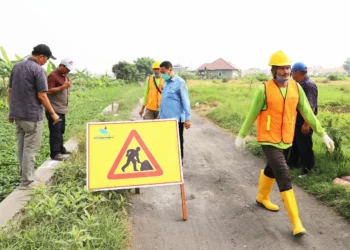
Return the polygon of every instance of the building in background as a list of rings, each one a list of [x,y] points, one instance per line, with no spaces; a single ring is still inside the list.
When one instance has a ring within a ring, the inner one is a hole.
[[[202,78],[225,78],[230,79],[237,78],[240,74],[241,73],[240,69],[229,62],[228,62],[221,58],[218,59],[211,63],[206,63],[200,66],[197,70]]]

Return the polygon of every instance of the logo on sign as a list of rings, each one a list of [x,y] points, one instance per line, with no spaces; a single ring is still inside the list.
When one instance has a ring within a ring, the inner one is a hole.
[[[109,130],[108,132],[107,127],[103,127],[105,128],[101,128],[98,130],[101,135],[97,136],[94,137],[95,140],[104,140],[113,139],[114,137],[113,135],[109,135]]]

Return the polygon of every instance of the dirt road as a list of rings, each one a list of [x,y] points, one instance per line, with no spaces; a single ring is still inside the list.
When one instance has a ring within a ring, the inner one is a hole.
[[[141,189],[141,194],[132,196],[133,207],[131,211],[132,219],[132,237],[131,250],[151,250],[155,249],[168,250],[203,249],[207,250],[246,249],[330,249],[335,250],[350,249],[350,224],[302,190],[294,186],[299,207],[301,219],[308,233],[301,238],[293,238],[292,233],[292,228],[275,184],[271,199],[279,205],[281,209],[278,213],[269,212],[256,205],[255,200],[259,171],[264,165],[263,161],[253,156],[248,152],[237,152],[234,146],[234,137],[225,132],[215,125],[193,114],[192,121],[193,127],[185,132],[185,156],[183,168],[187,200],[188,218],[186,222],[182,221],[180,190],[179,186],[158,187]],[[137,112],[133,112],[133,117],[138,117]]]

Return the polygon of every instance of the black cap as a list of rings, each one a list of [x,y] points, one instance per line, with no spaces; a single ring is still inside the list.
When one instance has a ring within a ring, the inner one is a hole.
[[[51,51],[49,47],[47,45],[43,44],[41,44],[37,45],[37,46],[33,48],[33,52],[31,53],[38,54],[42,54],[49,57],[50,58],[54,60],[56,60],[56,57],[53,56]]]

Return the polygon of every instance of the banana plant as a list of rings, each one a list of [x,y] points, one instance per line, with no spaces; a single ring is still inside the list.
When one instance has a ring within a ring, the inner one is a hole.
[[[49,60],[47,65],[46,74],[49,75],[52,71],[56,70],[57,67],[56,66],[51,60]]]
[[[5,89],[7,88],[6,82],[6,78],[9,78],[14,65],[19,62],[29,57],[30,56],[23,57],[23,58],[15,54],[16,60],[10,60],[5,50],[1,45],[0,47],[0,52],[1,50],[2,59],[0,56],[0,76],[3,80],[3,84]]]

